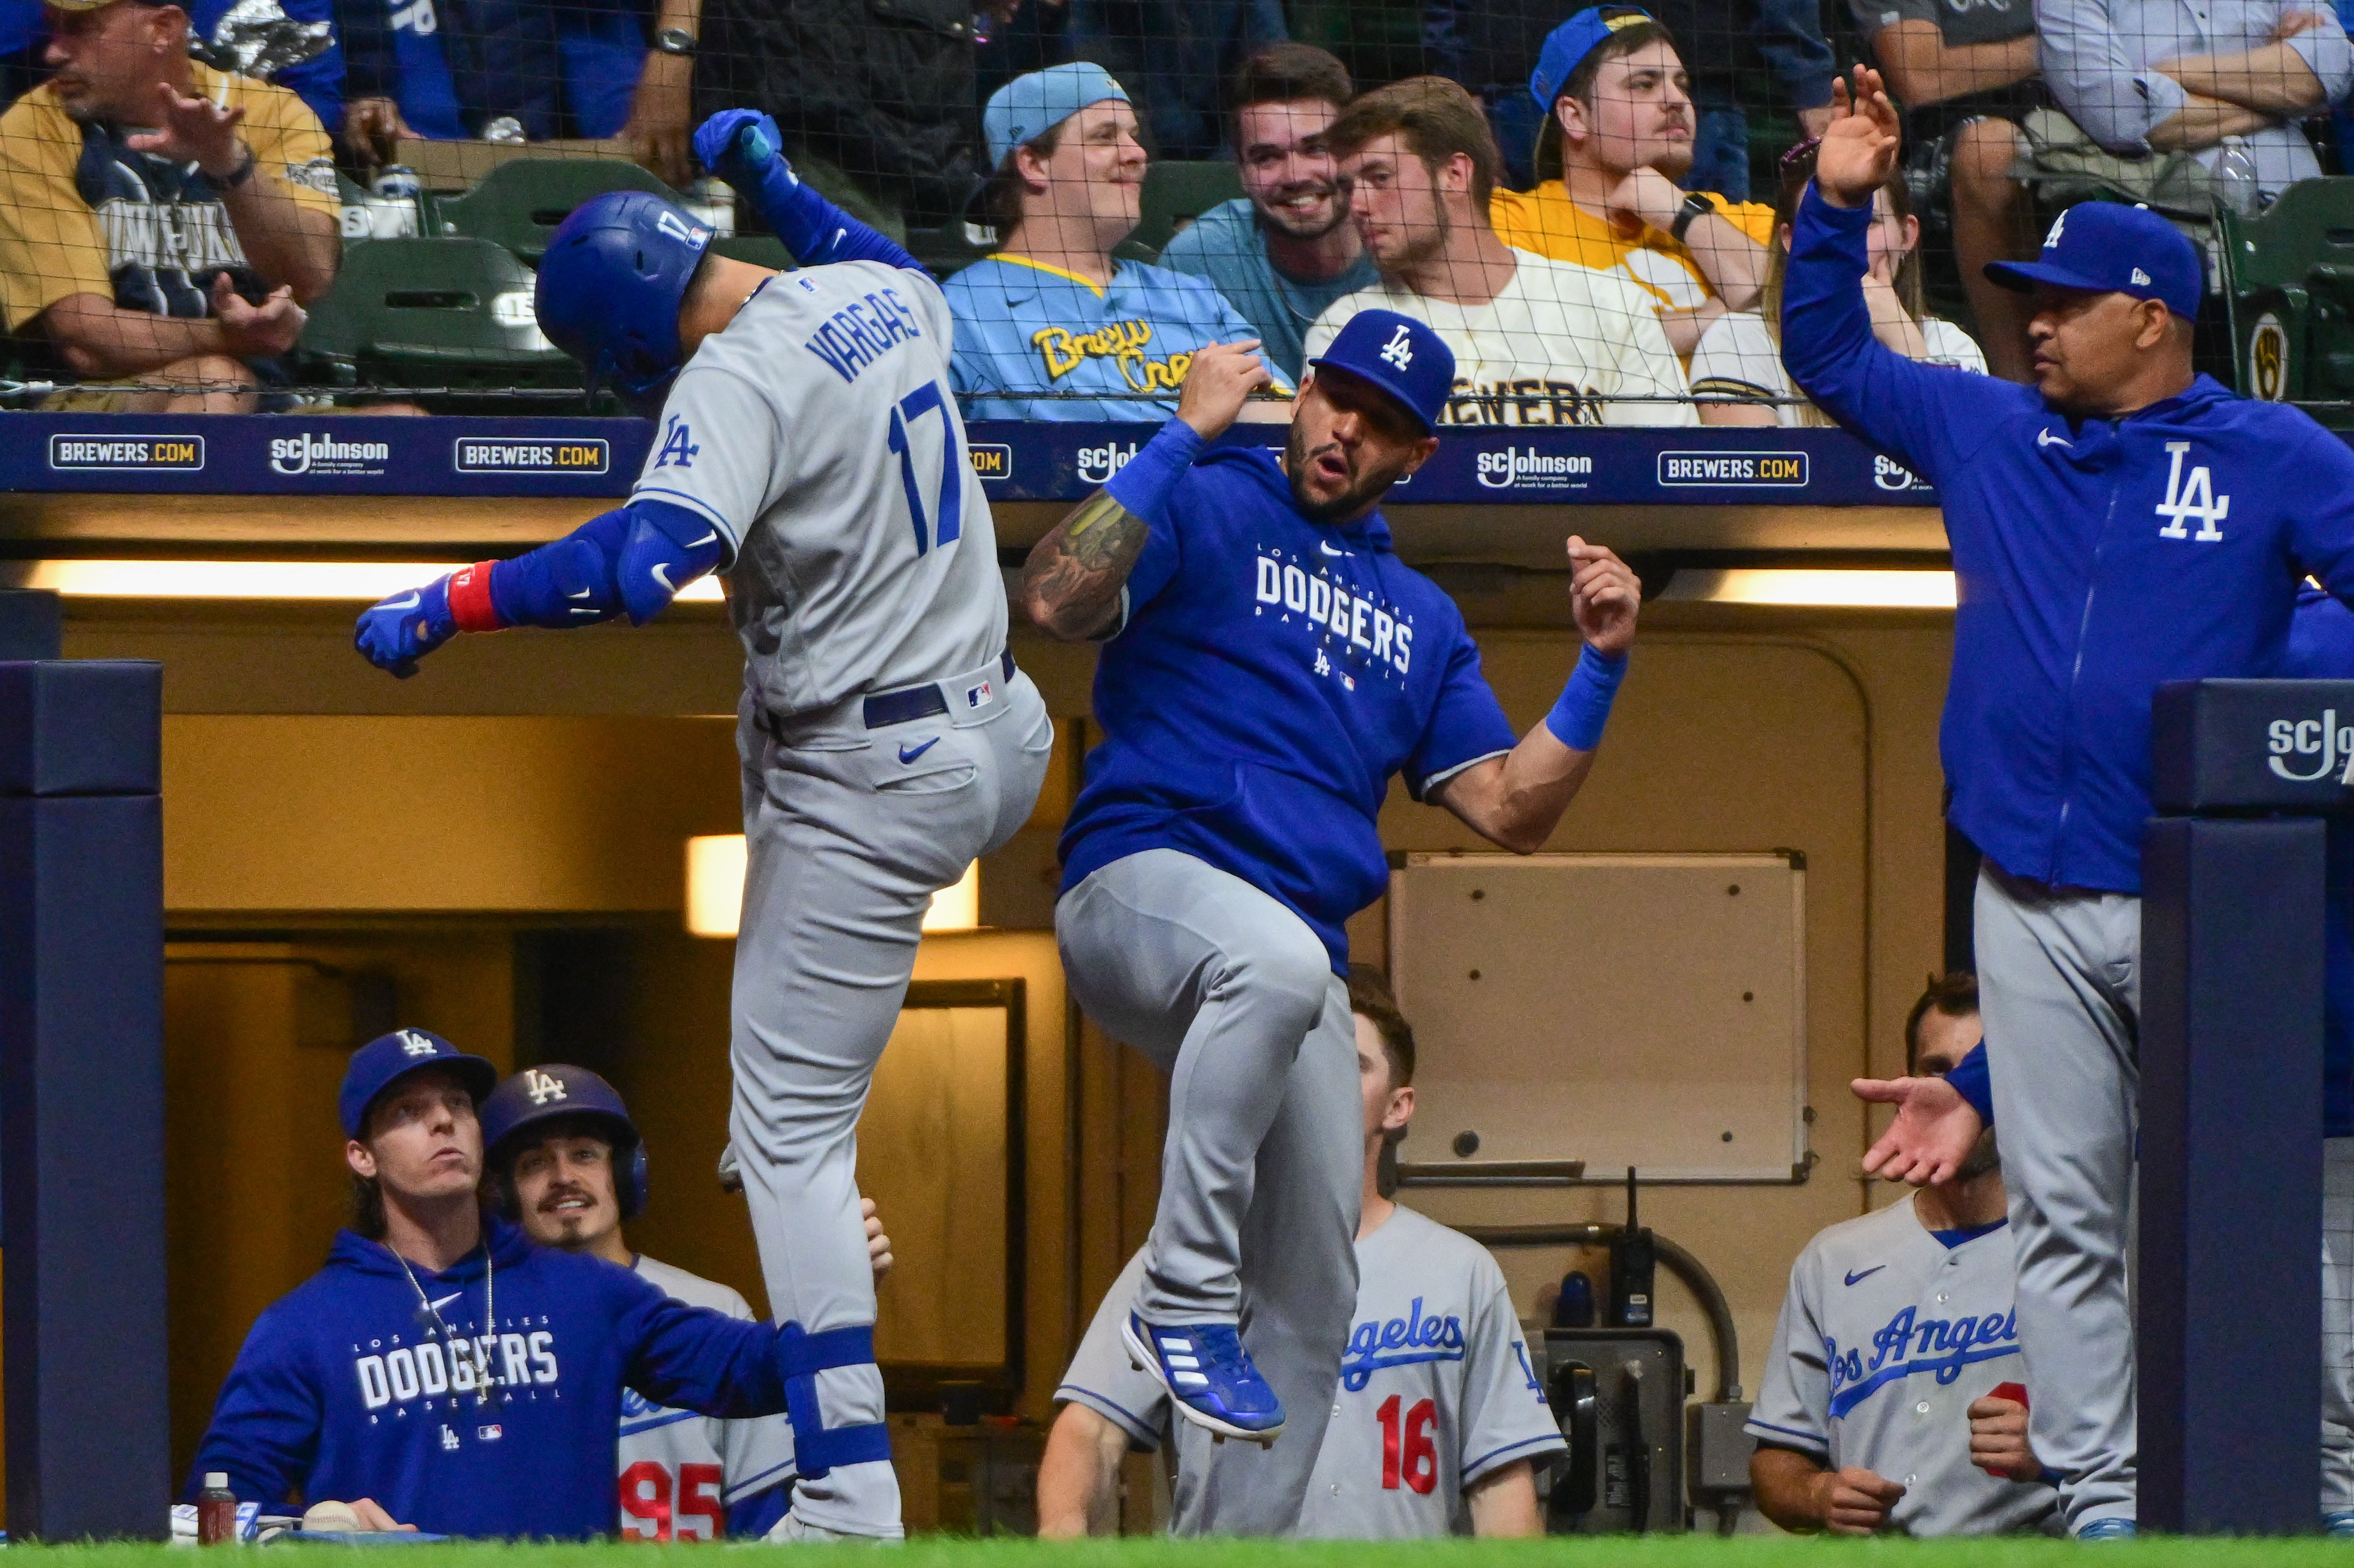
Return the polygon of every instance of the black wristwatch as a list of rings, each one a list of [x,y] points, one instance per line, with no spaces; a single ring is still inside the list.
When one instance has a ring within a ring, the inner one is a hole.
[[[681,28],[673,27],[660,30],[653,35],[651,45],[657,52],[682,57],[692,57],[696,51],[698,41],[695,35]]]
[[[1696,218],[1715,211],[1715,205],[1705,193],[1694,192],[1686,195],[1670,228],[1671,237],[1679,243],[1683,242],[1690,227]]]
[[[218,182],[223,188],[235,188],[242,186],[251,180],[258,167],[259,162],[258,154],[248,143],[243,160]]]

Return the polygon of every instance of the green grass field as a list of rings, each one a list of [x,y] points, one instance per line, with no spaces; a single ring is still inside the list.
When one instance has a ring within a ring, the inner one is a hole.
[[[2035,1538],[1915,1543],[1893,1539],[1861,1542],[1758,1537],[1722,1540],[1708,1536],[1571,1539],[1489,1543],[1461,1541],[1404,1543],[1204,1542],[1134,1539],[1066,1545],[1019,1540],[969,1540],[937,1536],[920,1538],[886,1554],[892,1568],[2046,1568],[2066,1563],[2195,1563],[2198,1568],[2340,1568],[2354,1562],[2354,1543],[2317,1540],[2152,1540],[2088,1546]],[[398,1548],[281,1547],[270,1550],[308,1554],[390,1552],[384,1568],[411,1563],[421,1568],[642,1568],[653,1557],[696,1559],[714,1552],[821,1552],[831,1558],[875,1549],[863,1547],[796,1548],[626,1545],[516,1546],[467,1544]],[[17,1547],[50,1568],[158,1568],[159,1546]]]

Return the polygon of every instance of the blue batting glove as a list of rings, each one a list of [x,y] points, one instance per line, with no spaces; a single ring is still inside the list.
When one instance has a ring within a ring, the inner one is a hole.
[[[373,664],[404,680],[417,673],[417,660],[449,641],[458,630],[448,599],[449,579],[446,576],[424,587],[383,599],[358,617],[354,645]]]
[[[782,165],[790,178],[790,165],[783,157],[781,135],[772,117],[752,110],[736,109],[716,112],[696,130],[692,140],[697,158],[705,167],[732,185],[747,188],[758,185],[773,165]]]

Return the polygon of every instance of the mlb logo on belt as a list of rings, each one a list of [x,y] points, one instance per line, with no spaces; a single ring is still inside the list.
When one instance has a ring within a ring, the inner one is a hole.
[[[993,697],[993,684],[984,680],[983,682],[969,689],[966,694],[968,709],[976,709],[988,704]]]

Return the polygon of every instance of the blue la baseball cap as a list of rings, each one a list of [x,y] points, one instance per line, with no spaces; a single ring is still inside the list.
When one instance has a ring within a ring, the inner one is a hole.
[[[1621,28],[1655,20],[1649,12],[1631,5],[1601,5],[1575,13],[1546,37],[1531,79],[1531,90],[1542,112],[1550,114],[1564,85],[1598,44]]]
[[[1995,261],[1985,264],[1984,273],[1999,285],[2023,292],[2040,284],[2093,292],[2118,292],[2164,302],[2174,314],[2187,321],[2196,319],[2203,291],[2203,270],[2196,249],[2167,218],[2147,207],[2104,201],[2088,201],[2062,210],[2047,233],[2039,259],[2031,262]]]
[[[439,1066],[454,1070],[478,1104],[493,1091],[500,1075],[494,1065],[483,1057],[463,1053],[444,1038],[428,1031],[405,1027],[377,1038],[353,1053],[339,1092],[338,1111],[346,1137],[358,1139],[366,1125],[367,1112],[373,1101],[404,1076],[425,1068]]]
[[[1032,141],[1078,111],[1103,101],[1129,101],[1129,94],[1107,70],[1092,62],[1072,61],[1013,79],[991,96],[983,112],[983,129],[991,169],[998,168],[1014,149]]]
[[[1359,312],[1340,331],[1323,355],[1309,361],[1313,367],[1340,369],[1373,384],[1409,411],[1427,433],[1433,433],[1453,387],[1456,358],[1443,338],[1429,324],[1389,310],[1370,309]]]

